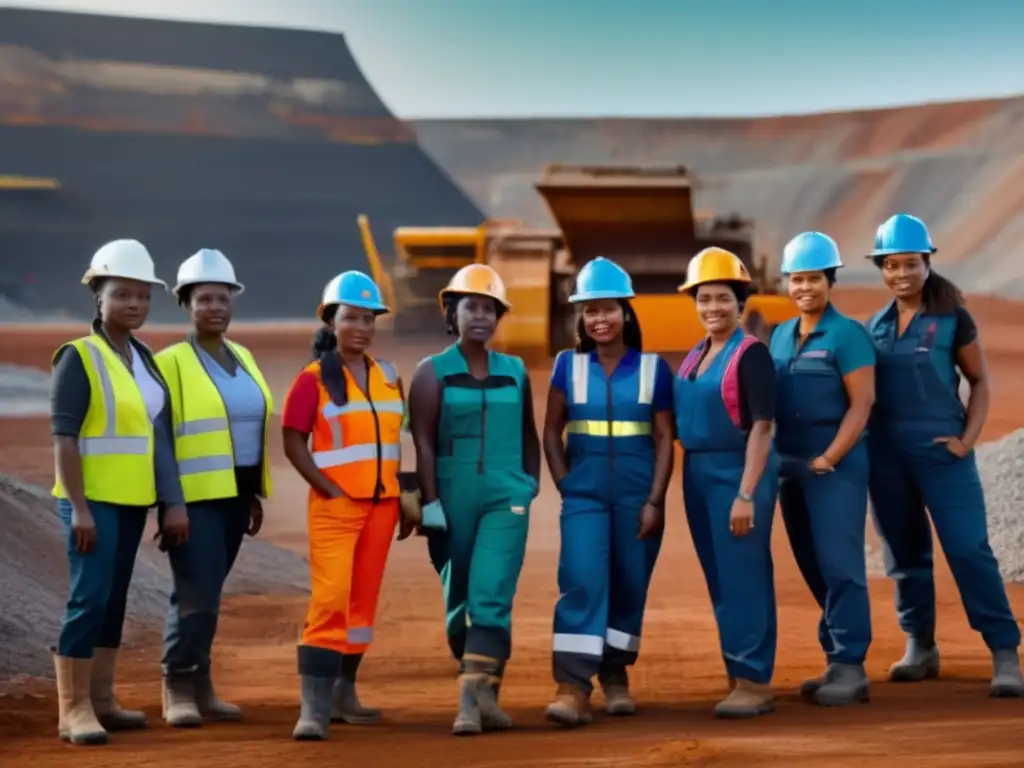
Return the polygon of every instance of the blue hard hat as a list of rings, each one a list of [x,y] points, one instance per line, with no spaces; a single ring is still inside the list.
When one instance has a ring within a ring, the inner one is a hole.
[[[794,238],[784,247],[780,271],[782,275],[788,275],[793,273],[817,271],[839,268],[843,266],[840,256],[839,248],[834,240],[823,232],[803,232]]]
[[[358,308],[371,310],[378,314],[388,313],[389,309],[383,302],[381,291],[375,282],[367,274],[354,270],[341,273],[333,278],[324,289],[321,303],[318,309],[318,315],[322,314],[323,309],[335,305],[342,304]]]
[[[576,281],[576,292],[570,296],[569,301],[575,303],[601,299],[627,299],[635,296],[629,274],[612,261],[603,257],[597,257],[584,265],[579,271]]]
[[[905,213],[900,213],[891,217],[877,228],[874,249],[867,258],[875,258],[904,253],[932,254],[937,251],[932,242],[927,227],[921,219]]]

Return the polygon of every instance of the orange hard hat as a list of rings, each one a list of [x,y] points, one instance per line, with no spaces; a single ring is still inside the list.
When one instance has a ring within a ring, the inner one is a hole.
[[[507,300],[505,286],[499,274],[492,268],[485,264],[470,264],[457,271],[447,286],[439,292],[439,303],[443,312],[445,295],[455,294],[462,295],[477,295],[489,297],[500,303],[507,310],[512,308]]]
[[[678,292],[687,292],[703,284],[717,282],[728,282],[751,283],[751,278],[749,272],[739,257],[727,250],[716,246],[712,246],[704,249],[694,256],[688,264],[685,282],[678,287]]]

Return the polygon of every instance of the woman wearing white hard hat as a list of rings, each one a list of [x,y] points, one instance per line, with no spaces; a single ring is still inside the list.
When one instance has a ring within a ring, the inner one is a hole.
[[[56,482],[53,490],[68,536],[70,593],[55,654],[59,704],[59,736],[77,745],[107,743],[107,731],[143,728],[147,725],[145,714],[121,709],[113,691],[115,665],[122,632],[128,588],[149,508],[160,505],[160,536],[164,545],[173,546],[188,538],[188,521],[175,459],[170,420],[169,391],[150,350],[133,335],[146,321],[153,286],[167,287],[155,276],[153,261],[145,246],[134,240],[116,240],[97,250],[82,280],[95,295],[96,311],[91,334],[62,345],[53,356],[52,412],[51,425],[55,449]]]
[[[194,727],[206,720],[229,721],[241,718],[240,708],[217,697],[211,678],[211,649],[216,631],[222,587],[233,565],[245,534],[255,536],[261,528],[263,512],[261,500],[272,492],[267,445],[269,418],[273,405],[271,392],[250,350],[224,337],[232,318],[233,298],[244,291],[229,260],[218,250],[202,249],[181,264],[172,293],[190,316],[194,329],[187,339],[159,352],[155,358],[170,388],[176,457],[188,513],[190,534],[187,542],[168,549],[174,582],[165,629],[163,653],[163,717],[173,727]]]

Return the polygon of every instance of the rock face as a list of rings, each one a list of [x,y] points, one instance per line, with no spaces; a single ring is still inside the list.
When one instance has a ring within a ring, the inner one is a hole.
[[[721,213],[736,211],[756,219],[758,249],[776,266],[784,243],[800,231],[818,228],[836,237],[848,264],[842,275],[843,282],[877,281],[877,273],[862,257],[870,248],[876,226],[893,213],[904,210],[926,219],[939,249],[934,262],[967,291],[996,293],[1011,298],[1024,298],[1024,97],[1009,99],[774,118],[732,119],[427,120],[413,122],[421,144],[493,218],[522,218],[543,225],[551,222],[542,200],[531,187],[546,163],[685,164],[697,174],[696,208]]]
[[[52,676],[52,666],[48,648],[56,642],[67,594],[66,540],[54,500],[48,491],[5,476],[0,476],[0,643],[0,681],[19,675]],[[308,565],[305,559],[291,552],[258,540],[246,538],[226,586],[227,593],[236,594],[300,594],[308,590]],[[166,556],[158,550],[147,532],[137,559],[128,604],[128,625],[134,630],[161,627],[167,609],[171,578]]]
[[[0,8],[0,175],[57,180],[59,189],[12,189],[0,181],[0,297],[41,313],[91,315],[92,303],[78,282],[94,249],[111,238],[136,237],[152,249],[159,275],[172,283],[179,263],[201,247],[220,247],[233,261],[249,296],[237,305],[238,318],[307,318],[313,315],[323,284],[343,269],[368,267],[355,217],[367,213],[383,251],[390,252],[390,233],[398,225],[477,225],[484,215],[417,145],[411,130],[392,115],[363,76],[342,35]],[[169,296],[154,300],[151,321],[179,320],[180,312]]]

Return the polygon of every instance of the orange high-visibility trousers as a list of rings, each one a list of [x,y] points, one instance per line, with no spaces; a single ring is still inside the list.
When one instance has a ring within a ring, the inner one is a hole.
[[[360,654],[365,652],[372,639],[375,616],[387,559],[399,516],[399,500],[393,497],[376,502],[348,498],[326,499],[311,491],[308,509],[309,560],[311,579],[311,599],[301,639],[301,645],[323,648],[345,654]]]

